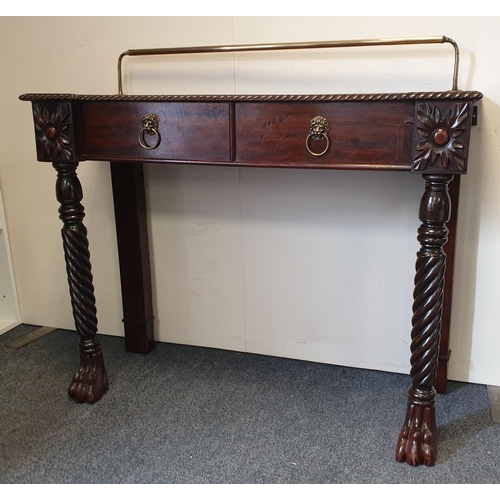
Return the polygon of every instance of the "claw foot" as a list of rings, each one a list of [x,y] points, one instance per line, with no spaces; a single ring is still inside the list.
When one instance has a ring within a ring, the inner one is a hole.
[[[396,452],[396,460],[401,462],[406,461],[409,465],[416,466],[422,464],[429,466],[435,465],[436,455],[436,434],[435,411],[434,405],[425,406],[409,403],[405,422],[399,436]]]
[[[88,402],[89,403],[95,403],[101,399],[103,395],[108,389],[108,380],[101,348],[100,343],[96,338],[89,341],[79,342],[78,344],[80,351],[80,368],[73,378],[68,390],[69,397],[74,399],[80,403]]]

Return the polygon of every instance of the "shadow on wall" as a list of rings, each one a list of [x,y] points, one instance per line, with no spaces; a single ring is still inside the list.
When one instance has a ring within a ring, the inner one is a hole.
[[[255,341],[290,353],[301,351],[321,357],[322,345],[338,356],[346,344],[356,344],[368,357],[373,345],[385,352],[378,368],[406,373],[408,367],[415,254],[417,250],[418,207],[424,187],[422,178],[402,172],[360,172],[163,165],[147,165],[148,206],[153,229],[150,233],[155,304],[158,313],[160,339],[164,325],[182,313],[164,303],[177,298],[168,295],[173,287],[179,296],[187,287],[193,292],[185,298],[191,305],[186,315],[196,309],[205,319],[202,328],[208,329],[208,318],[213,317],[221,329],[228,328],[207,304],[215,286],[232,300],[241,295],[245,307],[244,330],[248,347]],[[244,283],[237,282],[230,288],[231,280],[219,277],[224,273],[244,275]],[[214,272],[206,266],[216,258],[226,270]],[[172,331],[189,320],[184,318],[171,325]],[[398,369],[389,366],[391,356],[398,358]],[[199,279],[195,297],[193,290]],[[165,259],[176,264],[165,264]],[[356,341],[356,332],[362,334]]]
[[[472,128],[471,143],[467,175],[462,179],[457,232],[455,269],[451,325],[450,346],[452,350],[450,377],[457,380],[467,380],[471,364],[473,337],[474,329],[486,336],[486,331],[479,327],[489,322],[489,315],[495,311],[486,305],[481,311],[480,324],[475,320],[476,288],[478,277],[478,247],[481,227],[494,225],[495,221],[490,221],[491,209],[488,205],[495,196],[492,192],[497,184],[491,175],[485,175],[484,167],[489,164],[499,165],[500,159],[499,149],[493,147],[492,140],[497,133],[493,117],[498,116],[500,112],[500,107],[486,97],[478,102],[478,126]],[[489,232],[482,231],[482,238],[489,238]],[[482,240],[481,247],[487,249],[489,244]],[[495,265],[493,260],[491,266]]]

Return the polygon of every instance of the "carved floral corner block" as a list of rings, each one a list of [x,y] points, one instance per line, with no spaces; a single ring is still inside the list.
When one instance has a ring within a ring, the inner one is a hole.
[[[33,102],[33,114],[35,129],[35,135],[38,161],[63,161],[76,160],[75,146],[71,108],[69,103]]]
[[[433,173],[454,174],[465,174],[467,170],[468,151],[473,108],[470,102],[459,102],[439,101],[430,103],[424,101],[416,102],[414,135],[413,140],[413,151],[412,172],[429,174]]]

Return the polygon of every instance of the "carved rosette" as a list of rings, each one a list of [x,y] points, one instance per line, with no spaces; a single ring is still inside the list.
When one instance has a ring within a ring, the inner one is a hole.
[[[433,173],[462,174],[466,173],[470,129],[472,122],[472,105],[467,102],[459,102],[455,103],[443,102],[434,103],[424,102],[416,102],[415,127],[413,142],[413,157],[412,172],[419,173]]]
[[[74,141],[71,109],[68,103],[35,102],[33,105],[33,114],[34,120],[37,151],[37,156],[39,161],[64,161],[76,159],[74,148]]]

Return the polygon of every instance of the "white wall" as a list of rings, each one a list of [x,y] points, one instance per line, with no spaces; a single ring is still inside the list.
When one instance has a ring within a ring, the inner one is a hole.
[[[409,339],[418,206],[423,187],[422,178],[405,173],[386,173],[149,165],[146,170],[157,339],[407,373],[409,368]],[[459,89],[483,91],[485,97],[479,104],[479,124],[472,132],[469,174],[463,179],[459,217],[449,378],[500,386],[499,286],[500,223],[500,143],[498,133],[500,91],[496,49],[500,44],[499,18],[310,18],[250,17],[50,18],[0,18],[0,45],[3,49],[0,88],[0,187],[3,194],[23,323],[73,328],[54,191],[55,173],[50,165],[36,162],[31,106],[16,98],[26,92],[109,94],[116,93],[116,57],[129,48],[446,35],[457,40],[461,49]],[[276,52],[127,60],[124,65],[126,93],[332,93],[443,90],[450,89],[454,54],[450,46],[351,49],[317,52]],[[85,162],[78,169],[83,186],[101,334],[122,335],[120,291],[109,170],[105,163]]]

